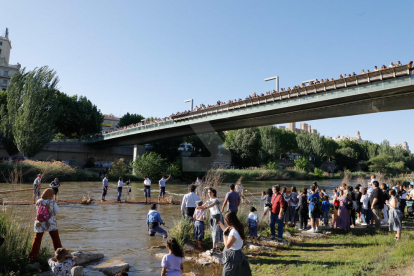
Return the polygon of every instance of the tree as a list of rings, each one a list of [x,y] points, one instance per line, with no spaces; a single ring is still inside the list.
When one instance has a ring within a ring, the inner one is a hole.
[[[311,140],[311,136],[310,134],[306,132],[302,132],[301,134],[297,135],[296,139],[298,147],[299,152],[304,156],[308,157],[312,155],[313,153],[312,145]]]
[[[182,137],[177,137],[173,138],[169,138],[156,141],[150,143],[151,147],[151,151],[152,151],[160,155],[164,158],[169,162],[173,162],[177,159],[176,158],[180,156],[180,153],[178,149],[180,145],[184,140],[184,138]]]
[[[57,117],[56,104],[56,99],[54,96],[54,92],[59,81],[55,71],[45,66],[40,68],[36,68],[32,71],[25,72],[25,69],[15,73],[11,79],[8,89],[7,102],[8,113],[9,113],[12,132],[18,149],[22,153],[25,158],[30,158],[40,151],[54,136],[55,132],[55,122]]]
[[[127,126],[132,124],[136,124],[140,122],[144,119],[145,119],[142,115],[138,114],[130,114],[128,111],[126,114],[121,117],[119,121],[118,126],[119,127]]]
[[[352,148],[357,155],[357,160],[366,160],[365,153],[365,152],[361,144],[355,141],[347,140],[349,139],[345,139],[340,141],[339,140],[338,144],[340,147],[341,148],[348,148],[346,147]]]
[[[336,151],[335,160],[337,165],[339,169],[343,170],[344,169],[354,170],[358,163],[358,158],[357,160],[358,155],[356,151],[350,147],[345,147],[347,148],[341,148]]]
[[[309,167],[310,163],[308,159],[306,157],[302,156],[298,156],[296,160],[294,160],[295,166],[296,168],[300,170],[307,171]]]
[[[288,130],[284,130],[283,129],[281,138],[280,151],[283,153],[288,153],[290,154],[298,151],[298,146],[296,138],[297,136],[296,132],[295,132]]]
[[[19,151],[14,141],[14,137],[11,130],[11,123],[9,114],[7,108],[7,93],[6,91],[2,91],[1,93],[0,91],[0,140],[9,156],[9,161],[11,161],[12,156],[16,155]]]
[[[77,95],[71,96],[59,91],[55,91],[55,95],[58,103],[58,117],[56,123],[56,127],[58,132],[63,134],[68,137],[77,138],[84,136],[89,136],[98,133],[102,130],[102,124],[104,120],[103,116],[99,109],[89,100],[85,97],[82,96],[78,97]]]
[[[256,165],[258,164],[259,153],[261,148],[261,141],[259,129],[255,127],[251,128],[241,129],[235,131],[234,133],[230,132],[230,135],[226,136],[225,147],[230,150],[232,155],[232,162],[236,165],[240,167],[246,167]]]
[[[127,168],[127,164],[125,162],[124,158],[121,158],[113,162],[112,163],[112,173],[117,176],[123,176],[126,172]]]
[[[315,160],[315,166],[318,167],[320,166],[322,162],[322,158],[326,155],[326,140],[324,136],[320,136],[319,134],[312,134],[311,137],[311,142],[312,150]]]
[[[270,161],[274,161],[278,159],[281,153],[280,149],[282,142],[282,130],[277,128],[273,126],[258,127],[260,133],[261,143],[261,158],[264,164]]]
[[[369,167],[370,171],[377,172],[381,172],[387,174],[399,174],[408,172],[410,170],[404,165],[406,164],[402,161],[396,161],[391,155],[383,154],[385,153],[380,153],[380,154],[373,158],[369,160],[370,164]]]
[[[335,157],[336,151],[339,147],[339,146],[336,141],[335,141],[332,139],[326,139],[325,144],[326,154],[328,158],[328,159],[330,162],[332,157],[333,159],[334,155]]]
[[[146,153],[141,156],[138,156],[133,163],[134,170],[137,176],[142,178],[146,176],[153,180],[156,179],[160,179],[162,175],[167,171],[167,165],[164,159],[158,154],[154,152],[149,152],[151,153]]]

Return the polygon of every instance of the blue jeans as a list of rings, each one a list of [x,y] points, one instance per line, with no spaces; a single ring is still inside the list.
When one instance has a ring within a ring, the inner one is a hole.
[[[281,240],[283,239],[283,230],[284,216],[283,214],[281,219],[279,219],[279,214],[277,214],[271,213],[270,221],[271,235],[273,238],[275,235],[275,223],[277,223],[278,227],[278,239]]]
[[[296,223],[297,221],[297,215],[296,206],[291,206],[289,212],[289,221],[292,223]]]
[[[368,223],[367,222],[366,219],[366,215],[368,211],[369,210],[361,208],[361,216],[364,224]]]
[[[157,233],[162,234],[162,235],[165,239],[168,236],[166,231],[162,228],[159,226],[154,227],[156,228],[149,229],[149,234],[150,236],[154,236],[156,232]]]
[[[329,211],[323,211],[324,226],[328,226],[329,224]]]
[[[117,189],[118,193],[118,196],[117,201],[121,201],[122,187],[118,187]]]

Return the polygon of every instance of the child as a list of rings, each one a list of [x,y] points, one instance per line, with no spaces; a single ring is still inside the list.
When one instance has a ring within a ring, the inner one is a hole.
[[[165,225],[165,224],[161,218],[160,214],[157,211],[157,206],[155,203],[151,205],[151,209],[149,212],[147,216],[147,223],[149,234],[150,236],[154,236],[156,232],[162,234],[163,238],[167,238],[167,232],[158,225],[161,224]]]
[[[247,223],[249,224],[249,233],[252,244],[259,245],[257,240],[258,224],[259,220],[257,214],[253,213],[256,211],[257,211],[255,207],[251,206],[250,208],[250,212],[247,219]],[[255,243],[253,243],[253,237],[255,241]]]
[[[329,211],[330,209],[329,196],[326,195],[323,197],[324,201],[322,203],[322,209],[324,222],[324,226],[329,226]]]
[[[167,239],[167,241],[166,246],[169,251],[169,254],[165,255],[162,259],[161,263],[162,269],[161,275],[164,276],[177,276],[182,275],[183,271],[183,269],[184,255],[182,250],[176,239],[171,237]]]
[[[200,245],[204,237],[204,222],[206,218],[206,210],[204,209],[196,209],[193,216],[194,222],[194,232],[196,243],[196,248],[198,249],[202,249],[204,248]],[[200,201],[196,201],[196,205],[198,206],[202,206],[204,202]]]
[[[336,224],[338,212],[339,206],[340,204],[337,196],[334,200],[334,207],[333,218],[333,222],[331,226],[331,228],[334,228],[334,225],[336,229]]]
[[[74,265],[77,259],[78,259],[75,255],[75,257],[70,256],[66,256],[67,251],[63,248],[58,248],[55,252],[55,257],[50,259],[49,259],[48,263],[51,268],[53,275],[58,276],[62,276],[71,275],[71,269]]]

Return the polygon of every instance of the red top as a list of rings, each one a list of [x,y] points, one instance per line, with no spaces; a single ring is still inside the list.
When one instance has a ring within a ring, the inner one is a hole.
[[[284,199],[282,195],[283,194],[277,193],[279,194],[273,194],[271,204],[272,202],[272,208],[271,212],[274,214],[278,214],[280,213],[280,209],[283,208],[284,204]]]

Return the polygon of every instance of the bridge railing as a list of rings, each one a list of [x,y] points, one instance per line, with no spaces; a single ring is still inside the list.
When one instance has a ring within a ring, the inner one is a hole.
[[[158,122],[150,124],[120,130],[109,133],[108,133],[104,135],[105,139],[110,138],[118,137],[120,135],[124,136],[125,135],[132,134],[141,131],[156,129],[161,129],[167,126],[174,124],[174,120],[169,120],[167,121]]]
[[[320,93],[333,90],[355,86],[397,77],[405,76],[410,74],[410,69],[409,65],[404,65],[395,67],[358,75],[335,80],[322,83],[314,84],[289,91],[285,91],[272,94],[244,100],[222,105],[199,110],[184,114],[171,116],[175,122],[192,119],[197,117],[219,113],[231,110],[249,107],[256,105],[285,100],[290,98],[306,96],[310,94]]]

